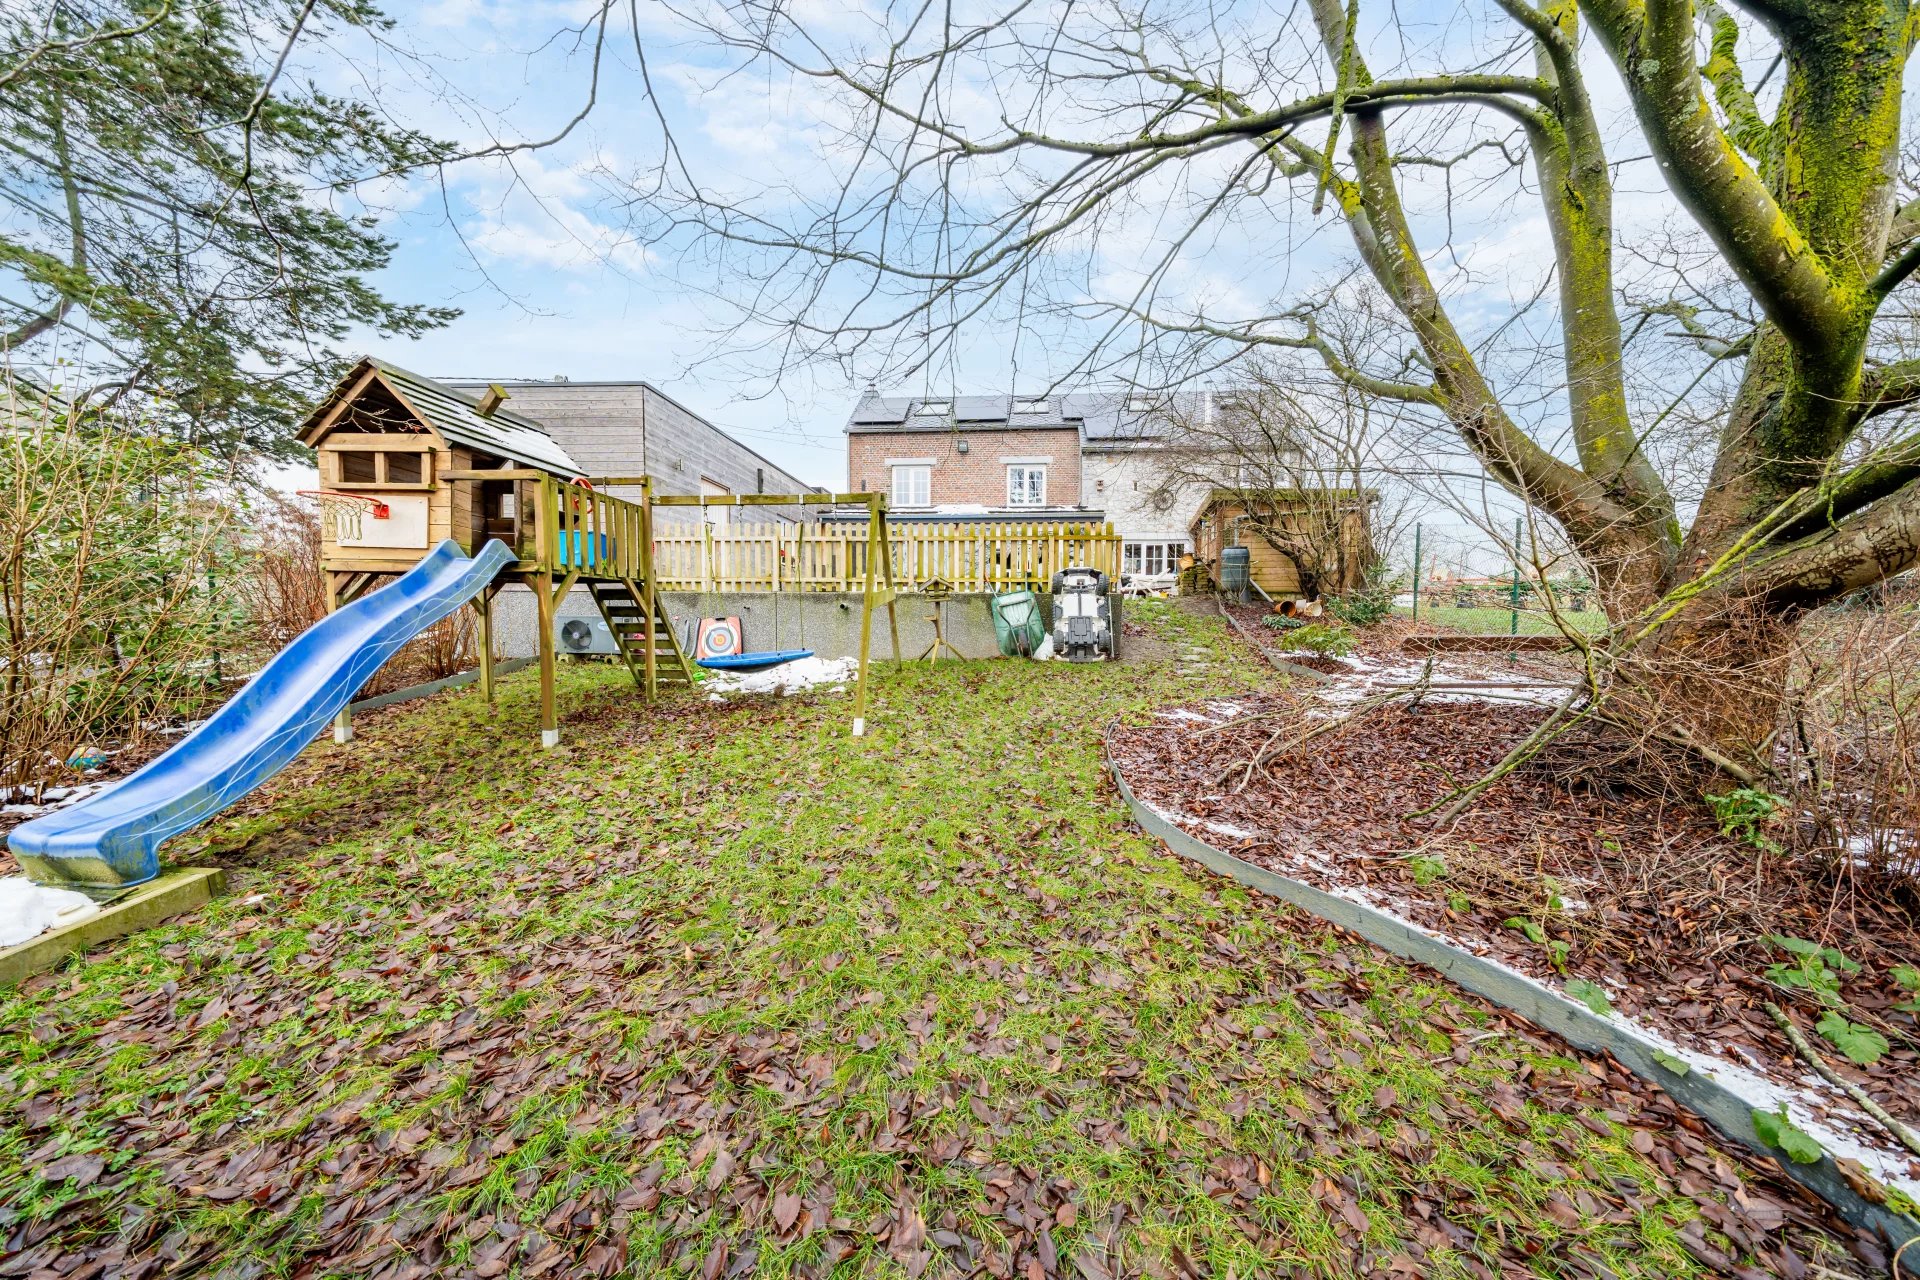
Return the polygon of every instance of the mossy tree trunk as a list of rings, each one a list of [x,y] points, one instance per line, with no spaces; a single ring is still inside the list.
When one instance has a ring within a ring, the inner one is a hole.
[[[1564,0],[1542,9],[1500,0],[1535,41],[1537,81],[1493,94],[1464,86],[1447,100],[1476,102],[1519,121],[1527,133],[1557,260],[1565,381],[1576,462],[1546,452],[1508,417],[1440,303],[1402,209],[1383,110],[1374,105],[1348,109],[1350,175],[1299,143],[1290,152],[1337,194],[1363,258],[1408,321],[1435,373],[1431,386],[1375,386],[1375,392],[1435,405],[1497,480],[1559,524],[1594,569],[1620,652],[1612,677],[1618,699],[1737,771],[1759,772],[1776,719],[1791,628],[1803,612],[1920,561],[1920,437],[1848,459],[1864,421],[1916,399],[1920,368],[1904,364],[1868,369],[1869,331],[1884,300],[1920,254],[1915,211],[1896,209],[1895,163],[1912,19],[1904,5],[1876,0],[1753,4],[1781,44],[1787,84],[1772,120],[1762,120],[1732,54],[1740,29],[1727,12],[1679,0]],[[1583,18],[1621,72],[1646,140],[1672,188],[1757,300],[1766,320],[1746,342],[1744,379],[1720,433],[1709,488],[1689,529],[1679,527],[1673,498],[1640,447],[1621,378],[1625,357],[1614,285],[1611,176],[1576,54]],[[1330,60],[1357,91],[1371,84],[1341,0],[1310,0]],[[1712,53],[1703,67],[1695,64],[1696,34],[1705,29]],[[1311,332],[1299,345],[1318,346],[1338,373],[1349,374]]]

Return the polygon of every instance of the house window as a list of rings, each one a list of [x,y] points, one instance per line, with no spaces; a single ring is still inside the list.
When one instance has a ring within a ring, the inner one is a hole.
[[[1043,506],[1046,502],[1046,466],[1016,464],[1008,467],[1008,506]]]
[[[1048,410],[1048,400],[1044,398],[1018,398],[1013,401],[1012,412],[1022,414],[1045,414]]]
[[[1181,556],[1189,549],[1185,539],[1162,541],[1127,541],[1123,543],[1122,565],[1124,573],[1151,577],[1179,573]]]
[[[931,505],[930,486],[931,467],[926,465],[896,465],[891,468],[892,482],[891,504],[898,508],[927,507]]]
[[[921,416],[935,416],[944,417],[951,416],[953,403],[949,400],[928,400],[922,402],[917,412]]]

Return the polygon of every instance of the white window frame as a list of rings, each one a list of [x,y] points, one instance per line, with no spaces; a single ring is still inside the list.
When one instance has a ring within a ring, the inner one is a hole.
[[[891,464],[890,471],[890,506],[901,509],[928,508],[932,506],[931,487],[931,465],[922,463]],[[917,478],[920,483],[920,500],[913,501],[913,481]],[[903,494],[903,480],[907,484]]]
[[[948,417],[952,416],[953,410],[952,400],[925,400],[917,407],[916,416],[927,416]]]
[[[1191,550],[1190,540],[1185,538],[1171,539],[1148,538],[1123,540],[1122,567],[1125,574],[1152,578],[1177,575],[1180,569],[1180,558]]]
[[[1012,402],[1011,411],[1017,414],[1043,414],[1048,412],[1050,407],[1050,400],[1045,397],[1015,397]]]
[[[1017,463],[1007,466],[1007,506],[1012,507],[1042,507],[1046,505],[1047,466],[1043,464]],[[1029,496],[1034,490],[1031,477],[1038,474],[1037,496]]]

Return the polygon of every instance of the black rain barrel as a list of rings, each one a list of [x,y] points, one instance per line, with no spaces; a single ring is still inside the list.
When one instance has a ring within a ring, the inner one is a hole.
[[[1250,577],[1250,549],[1242,546],[1230,546],[1222,549],[1220,561],[1220,586],[1223,591],[1237,598],[1244,598],[1247,593]]]

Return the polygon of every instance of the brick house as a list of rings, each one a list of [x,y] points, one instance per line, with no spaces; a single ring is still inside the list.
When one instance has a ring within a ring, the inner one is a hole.
[[[856,491],[876,490],[888,493],[891,519],[983,519],[1100,521],[1104,514],[1083,501],[1080,421],[1064,416],[1061,397],[1012,397],[1004,395],[967,395],[944,398],[883,397],[871,392],[858,403],[847,425],[849,487]]]
[[[1212,414],[1217,393],[1197,392],[1179,397],[1180,414],[1172,412],[1173,400],[1123,391],[1077,392],[1045,396],[961,395],[948,398],[888,397],[869,390],[848,421],[849,485],[856,490],[877,489],[890,494],[890,518],[898,520],[1013,520],[1111,523],[1122,539],[1122,569],[1130,578],[1171,581],[1191,544],[1190,523],[1211,487],[1172,463],[1175,449],[1190,446],[1176,420]]]

